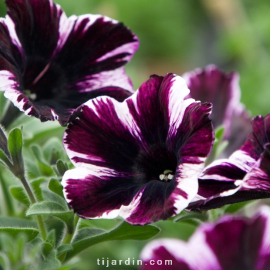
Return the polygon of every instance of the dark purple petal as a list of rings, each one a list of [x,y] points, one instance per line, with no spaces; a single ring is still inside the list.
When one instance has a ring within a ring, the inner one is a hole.
[[[270,198],[270,143],[269,143],[264,146],[265,150],[262,155],[262,156],[259,161],[259,167],[254,167],[245,177],[242,185],[241,190],[246,191],[250,191],[254,190],[258,192],[263,192],[268,193]]]
[[[171,217],[184,209],[197,193],[198,187],[198,176],[203,169],[205,159],[210,151],[213,141],[213,132],[209,116],[211,108],[208,104],[192,103],[193,99],[183,100],[188,91],[183,79],[169,73],[166,77],[153,76],[139,88],[137,92],[121,103],[111,98],[99,97],[81,106],[76,112],[64,135],[64,146],[71,160],[77,168],[63,177],[63,182],[67,199],[74,210],[80,215],[87,218],[100,217],[107,217],[109,212],[119,215],[132,224],[144,224]],[[81,177],[76,177],[76,172],[80,173],[80,169],[88,171]],[[101,206],[96,210],[95,202],[100,202]],[[164,180],[165,175],[171,177]],[[86,199],[89,195],[93,199]],[[176,142],[178,137],[181,143]],[[198,146],[204,143],[204,147]],[[79,191],[81,186],[83,190]]]
[[[131,184],[131,179],[122,175],[109,176],[106,171],[83,168],[77,168],[67,172],[62,183],[65,188],[64,191],[66,195],[66,198],[70,205],[78,215],[84,218],[114,218],[119,215],[125,216],[131,212],[136,205],[136,200],[133,200],[140,188],[137,186]]]
[[[0,91],[10,90],[11,91],[15,91],[19,90],[19,85],[18,81],[20,80],[20,67],[17,63],[21,61],[21,55],[19,49],[12,43],[9,31],[5,21],[2,18],[0,21],[0,74],[1,78],[0,83]]]
[[[252,126],[253,130],[248,137],[245,143],[241,148],[242,151],[245,152],[251,157],[255,160],[258,160],[260,156],[264,150],[264,145],[269,142],[270,142],[270,115],[269,113],[266,117],[258,116],[254,117],[252,121]]]
[[[218,194],[218,196],[227,196],[229,195],[225,192],[229,190],[234,190],[238,187],[236,180],[243,179],[246,174],[246,172],[238,167],[234,164],[226,160],[222,161],[215,161],[212,165],[207,167],[204,172],[203,176],[199,177],[199,188],[198,195],[208,199]]]
[[[175,151],[177,156],[180,160],[183,163],[200,164],[204,163],[205,158],[209,155],[214,140],[214,136],[212,124],[209,118],[211,111],[212,107],[210,103],[206,103],[202,104],[200,102],[190,104],[186,109],[180,125],[175,134],[171,132],[175,127],[174,122],[169,132],[169,148]]]
[[[122,101],[133,93],[132,84],[123,67],[132,57],[138,47],[138,39],[131,31],[122,24],[109,18],[98,15],[86,15],[78,17],[74,16],[67,18],[61,8],[50,0],[7,0],[8,12],[7,18],[2,20],[0,28],[0,35],[4,41],[0,45],[0,60],[1,90],[5,91],[5,96],[11,100],[17,107],[28,115],[37,117],[42,121],[58,119],[61,125],[66,125],[72,112],[79,106],[92,98],[102,95],[107,95]]]
[[[231,121],[234,108],[238,105],[240,97],[239,79],[239,75],[233,72],[228,74],[224,73],[214,65],[210,65],[203,69],[196,69],[183,75],[184,78],[187,82],[188,87],[190,90],[190,96],[196,100],[200,100],[202,102],[209,102],[213,104],[213,112],[211,116],[212,121],[215,128],[221,125],[225,125],[225,130],[226,132],[225,137],[229,137]]]
[[[249,115],[240,101],[239,75],[233,72],[227,74],[223,72],[217,67],[214,65],[210,65],[203,69],[196,69],[183,75],[187,83],[190,90],[190,97],[191,97],[202,102],[209,102],[213,104],[213,111],[211,117],[214,127],[215,128],[223,124],[225,128],[224,140],[230,141],[228,145],[221,157],[228,157],[243,144],[251,130],[250,118]]]
[[[59,43],[55,57],[54,62],[62,68],[65,72],[68,87],[72,92],[72,89],[87,91],[108,86],[117,86],[132,91],[132,85],[130,80],[126,75],[123,69],[120,69],[116,72],[111,72],[127,63],[139,47],[138,39],[131,31],[122,24],[109,18],[98,15],[85,15],[80,17],[72,16],[64,24],[60,26],[60,32],[62,39]]]

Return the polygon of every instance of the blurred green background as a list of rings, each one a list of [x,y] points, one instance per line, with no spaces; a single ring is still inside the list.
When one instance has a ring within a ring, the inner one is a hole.
[[[133,59],[125,68],[137,89],[152,74],[165,75],[168,71],[179,75],[198,67],[203,67],[209,64],[215,64],[225,71],[238,71],[240,75],[240,82],[242,93],[241,100],[254,116],[260,114],[265,115],[270,112],[270,21],[270,0],[255,1],[251,0],[157,0],[153,1],[141,0],[56,0],[62,7],[68,16],[74,14],[79,15],[89,13],[106,15],[122,22],[132,30],[140,38],[140,47]],[[97,245],[81,254],[80,261],[74,269],[82,270],[95,269],[108,269],[97,265],[97,258],[124,260],[131,258],[138,259],[140,251],[146,242],[132,241],[116,241]],[[196,227],[193,225],[182,222],[174,223],[169,220],[155,223],[163,230],[157,237],[174,237],[184,239],[188,239]],[[91,222],[96,226],[108,229],[116,225],[117,220],[96,220]],[[6,8],[3,0],[0,1],[0,14],[3,18],[6,13]],[[111,267],[109,269],[138,269],[136,266]]]

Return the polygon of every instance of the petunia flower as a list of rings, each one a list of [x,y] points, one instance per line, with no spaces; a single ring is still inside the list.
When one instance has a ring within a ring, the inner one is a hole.
[[[223,159],[217,160],[204,169],[203,175],[199,179],[199,188],[197,200],[195,199],[193,203],[189,205],[189,209],[209,209],[219,207],[228,204],[250,200],[266,198],[270,197],[270,123],[270,113],[266,117],[258,116],[253,119],[252,124],[253,130],[249,135],[246,141],[240,149],[235,152],[227,159]]]
[[[62,183],[66,200],[79,216],[85,218],[113,218],[120,216],[132,224],[145,224],[168,218],[177,214],[184,209],[197,193],[198,187],[198,177],[204,168],[204,162],[212,147],[214,135],[209,115],[211,111],[211,104],[196,102],[192,99],[185,99],[189,91],[184,81],[181,77],[168,73],[165,77],[154,75],[139,88],[132,96],[121,103],[109,97],[99,97],[86,103],[75,113],[76,117],[69,125],[64,135],[64,146],[67,153],[76,168],[65,173]]]
[[[270,239],[269,235],[270,225],[270,211],[268,207],[264,206],[260,210],[253,218],[244,218],[229,216],[224,216],[215,223],[202,224],[187,242],[175,239],[158,239],[147,244],[141,253],[142,266],[139,270],[165,270],[169,269],[186,270],[230,270],[234,269],[257,270],[265,270],[270,269]]]
[[[59,5],[55,4],[50,0],[6,0],[8,10],[6,18],[0,19],[0,91],[5,91],[5,96],[9,99],[22,111],[29,116],[34,116],[44,121],[57,119],[61,125],[66,125],[71,113],[79,106],[90,99],[103,95],[107,95],[122,101],[134,92],[129,78],[125,73],[123,66],[131,59],[138,47],[138,38],[127,28],[123,24],[109,18],[98,15],[88,15],[67,17]]]
[[[226,73],[222,72],[216,65],[209,65],[202,69],[198,68],[192,71],[183,74],[183,78],[186,80],[190,93],[189,97],[191,97],[202,102],[211,102],[213,105],[213,110],[211,117],[215,129],[220,126],[224,126],[224,140],[228,140],[228,145],[224,151],[223,157],[227,157],[240,147],[243,144],[251,130],[250,118],[248,113],[240,102],[240,95],[239,76],[236,72]]]

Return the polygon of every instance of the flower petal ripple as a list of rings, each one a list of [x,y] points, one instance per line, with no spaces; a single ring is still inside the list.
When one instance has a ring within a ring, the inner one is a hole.
[[[133,93],[131,81],[125,73],[123,65],[129,61],[138,47],[138,38],[127,28],[123,24],[109,18],[97,15],[72,16],[68,18],[59,6],[50,0],[6,0],[8,10],[6,18],[0,20],[0,91],[5,91],[5,96],[11,100],[17,107],[27,115],[36,117],[43,121],[58,119],[61,125],[66,125],[73,110],[90,99],[102,95],[110,96],[122,101]]]
[[[184,81],[181,77],[168,73],[165,77],[154,75],[140,87],[138,91],[122,103],[108,97],[99,97],[86,103],[79,108],[75,118],[69,125],[64,135],[64,146],[69,157],[76,168],[66,172],[62,181],[66,200],[78,215],[84,218],[114,218],[119,215],[132,224],[145,224],[168,218],[177,214],[184,209],[197,193],[198,189],[198,177],[203,169],[205,160],[211,149],[214,137],[212,125],[209,116],[212,107],[210,103],[204,103],[196,102],[192,99],[184,99],[190,93]]]

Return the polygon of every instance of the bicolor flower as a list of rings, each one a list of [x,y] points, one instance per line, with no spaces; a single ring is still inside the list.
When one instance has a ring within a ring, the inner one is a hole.
[[[8,9],[6,18],[0,20],[0,90],[5,92],[5,96],[9,99],[22,111],[29,116],[34,116],[44,121],[57,119],[61,125],[66,125],[71,113],[79,106],[90,99],[103,95],[107,95],[122,101],[133,93],[131,81],[125,73],[123,65],[129,61],[138,47],[138,38],[127,28],[123,24],[109,18],[98,15],[88,15],[67,17],[59,5],[55,4],[50,0],[6,0]]]
[[[165,270],[169,269],[186,270],[230,270],[234,269],[257,270],[265,270],[270,269],[270,239],[269,235],[270,225],[270,211],[268,207],[264,206],[260,210],[257,215],[251,218],[244,218],[229,216],[224,216],[215,223],[204,224],[200,226],[187,242],[175,239],[160,239],[153,241],[146,245],[141,254],[142,266],[139,270]]]
[[[153,75],[132,96],[121,103],[109,97],[99,97],[84,104],[77,110],[76,117],[69,125],[64,135],[64,146],[69,157],[74,164],[76,168],[65,173],[62,181],[65,197],[69,204],[80,217],[87,218],[114,218],[119,215],[132,224],[145,224],[168,218],[177,214],[184,209],[197,193],[198,189],[198,177],[204,168],[204,162],[212,147],[214,135],[209,115],[211,111],[211,104],[196,102],[192,99],[185,99],[189,92],[184,80],[180,77],[172,74],[168,74],[164,77]]]
[[[214,129],[222,125],[224,126],[224,140],[228,140],[228,144],[222,156],[227,157],[240,147],[245,141],[251,130],[250,118],[248,113],[240,102],[240,97],[239,76],[236,72],[226,73],[222,72],[219,68],[214,65],[210,65],[202,69],[198,68],[192,71],[186,73],[182,76],[185,79],[190,90],[190,97],[203,102],[211,102],[213,105],[213,111],[211,115],[211,120],[212,118]]]
[[[270,113],[266,117],[258,116],[252,120],[252,124],[253,130],[248,137],[246,141],[240,149],[235,152],[227,159],[223,159],[217,160],[211,164],[204,170],[203,175],[199,179],[199,184],[198,199],[188,207],[191,209],[209,209],[219,207],[228,204],[249,200],[266,198],[270,197]]]

